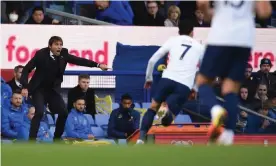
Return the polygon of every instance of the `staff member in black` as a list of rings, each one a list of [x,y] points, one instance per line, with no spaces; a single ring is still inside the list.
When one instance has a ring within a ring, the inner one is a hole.
[[[66,120],[68,113],[64,102],[60,93],[61,88],[61,84],[63,81],[63,76],[67,63],[70,63],[82,66],[93,67],[98,67],[104,70],[108,70],[107,65],[103,64],[99,64],[93,61],[71,55],[68,53],[68,49],[62,48],[63,44],[62,38],[57,36],[52,36],[49,40],[48,47],[38,50],[35,55],[27,64],[22,71],[22,75],[20,81],[24,89],[28,89],[30,96],[31,96],[36,110],[35,115],[31,121],[30,134],[29,136],[30,140],[35,140],[37,136],[38,131],[40,122],[44,114],[44,105],[48,104],[50,110],[54,113],[58,113],[58,118],[56,124],[56,129],[54,135],[55,140],[60,139],[63,133]],[[35,67],[36,69],[32,78],[28,85],[28,75]]]

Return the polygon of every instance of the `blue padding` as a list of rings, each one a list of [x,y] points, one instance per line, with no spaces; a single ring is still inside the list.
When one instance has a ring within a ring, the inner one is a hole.
[[[145,80],[145,74],[148,62],[151,57],[159,48],[159,46],[134,46],[124,45],[120,43],[117,43],[116,50],[116,55],[113,62],[113,70],[116,71],[126,71],[130,72],[132,71],[139,72],[137,71],[144,73],[144,75],[124,75],[116,76],[115,102],[120,100],[122,94],[128,93],[132,96],[135,101],[144,101],[145,98],[143,84],[144,86]],[[159,61],[158,62],[154,68],[154,71],[156,71],[158,65],[165,62],[165,58],[164,58]]]

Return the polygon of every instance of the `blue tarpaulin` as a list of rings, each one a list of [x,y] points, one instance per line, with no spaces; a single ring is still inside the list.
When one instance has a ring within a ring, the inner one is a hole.
[[[145,75],[148,62],[151,57],[159,48],[159,46],[134,46],[124,45],[120,43],[117,43],[116,50],[116,55],[113,62],[113,71],[134,71],[142,74],[136,74],[124,75],[116,76],[115,100],[115,101],[119,101],[122,94],[129,93],[133,97],[134,101],[139,102],[144,102],[144,88],[143,88],[145,81]],[[165,63],[165,57],[159,60],[154,68],[154,71],[157,72],[157,65]],[[154,83],[153,88],[156,83],[161,74],[154,77]],[[154,88],[151,90],[154,91]]]

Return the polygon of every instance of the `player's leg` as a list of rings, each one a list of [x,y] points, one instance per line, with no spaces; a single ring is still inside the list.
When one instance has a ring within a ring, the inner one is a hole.
[[[174,93],[168,96],[166,102],[168,106],[168,110],[165,115],[162,119],[161,121],[162,125],[167,126],[169,126],[182,109],[182,107],[187,100],[191,92],[190,88],[186,86],[179,83],[176,83],[175,85]]]
[[[150,108],[148,108],[142,119],[140,130],[140,134],[139,139],[137,142],[138,144],[143,143],[146,137],[146,135],[148,131],[151,127],[155,116],[162,102],[164,102],[171,92],[171,87],[173,87],[174,86],[169,83],[171,83],[170,80],[163,78],[158,82],[156,93],[153,98],[151,104]]]
[[[222,95],[224,96],[225,104],[224,102],[224,107],[227,111],[228,114],[226,123],[225,124],[225,129],[221,135],[218,139],[218,142],[223,144],[226,145],[231,145],[233,142],[234,135],[234,131],[236,127],[237,116],[238,112],[238,106],[237,106],[239,101],[238,98],[238,93],[240,86],[240,85],[244,78],[243,72],[245,71],[248,60],[250,55],[251,49],[249,48],[233,48],[233,56],[232,54],[233,60],[233,64],[230,70],[226,79],[224,79],[222,86]]]
[[[220,105],[219,104],[217,100],[213,89],[212,84],[213,81],[216,76],[220,76],[220,77],[224,76],[227,72],[231,63],[229,51],[226,47],[216,46],[212,46],[208,45],[206,49],[205,53],[200,69],[199,73],[197,76],[196,81],[196,85],[198,88],[199,97],[201,101],[211,109],[212,124],[209,129],[208,135],[210,139],[210,141],[215,141],[217,138],[220,132],[220,130],[219,130],[223,123],[223,121],[226,115],[226,112],[224,108]]]

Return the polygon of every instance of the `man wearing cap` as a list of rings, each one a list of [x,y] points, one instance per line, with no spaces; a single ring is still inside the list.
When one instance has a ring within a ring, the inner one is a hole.
[[[270,73],[270,70],[272,66],[272,64],[270,60],[271,59],[264,58],[261,60],[260,69],[256,74],[256,78],[258,79],[259,83],[265,83],[267,85],[268,91],[268,95],[270,95],[270,93],[274,91],[276,86],[276,76],[272,73]]]

